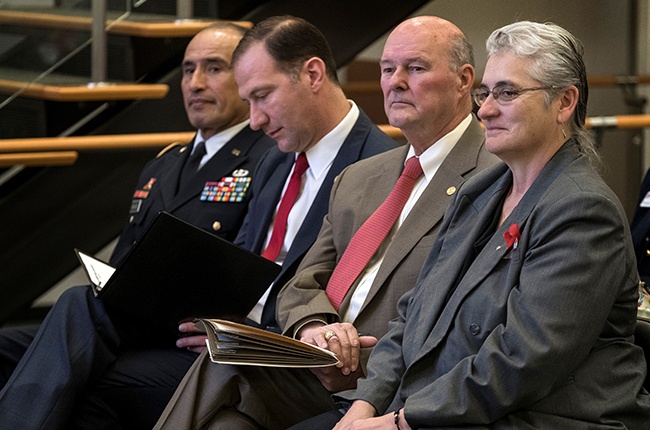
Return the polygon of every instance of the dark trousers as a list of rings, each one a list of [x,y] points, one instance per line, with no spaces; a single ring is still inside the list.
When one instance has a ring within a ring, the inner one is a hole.
[[[194,353],[177,349],[171,345],[167,348],[154,349],[151,345],[161,345],[155,334],[157,328],[143,324],[107,308],[96,298],[87,286],[70,288],[58,300],[29,343],[29,330],[9,330],[6,338],[0,332],[0,345],[13,345],[0,358],[4,360],[0,365],[1,371],[7,374],[15,367],[0,394],[0,428],[32,429],[87,428],[151,428],[179,382],[196,357]],[[15,359],[20,356],[20,345],[28,345],[19,363]]]
[[[118,358],[95,385],[89,388],[83,397],[78,400],[71,417],[68,428],[81,430],[136,429],[150,430],[155,424],[185,374],[197,357],[197,353],[176,349],[152,349],[148,350],[132,350],[120,352]]]
[[[4,387],[37,333],[40,325],[35,324],[8,328],[4,328],[0,329],[0,390]]]

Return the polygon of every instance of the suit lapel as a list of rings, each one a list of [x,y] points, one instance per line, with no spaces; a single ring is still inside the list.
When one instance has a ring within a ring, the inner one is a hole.
[[[279,153],[282,159],[278,161],[277,166],[271,171],[266,172],[267,174],[262,178],[256,177],[255,181],[262,181],[262,187],[256,199],[263,203],[255,207],[254,211],[248,213],[255,217],[250,219],[251,228],[255,228],[256,232],[250,251],[261,254],[263,251],[262,246],[263,246],[275,214],[275,210],[281,198],[281,193],[287,178],[289,176],[295,160],[295,153]],[[269,163],[274,166],[277,163]]]
[[[192,143],[189,143],[178,149],[177,159],[171,168],[164,174],[160,189],[163,206],[166,208],[170,207],[173,203],[180,178],[181,173],[183,166],[184,166],[191,151]]]
[[[511,214],[497,230],[474,261],[458,286],[454,289],[457,271],[449,276],[442,271],[432,271],[437,274],[435,280],[424,280],[429,286],[436,285],[436,289],[429,287],[422,302],[427,304],[427,309],[421,313],[420,319],[428,329],[425,333],[430,333],[416,359],[423,356],[436,347],[449,331],[454,320],[454,316],[468,294],[480,285],[502,259],[511,251],[505,243],[504,234],[512,224],[517,224],[524,237],[526,222],[532,211],[554,181],[567,165],[578,157],[579,153],[571,141],[570,145],[562,147],[547,164]],[[445,236],[445,243],[441,249],[437,259],[445,268],[462,267],[463,260],[483,232],[482,226],[488,222],[500,208],[502,197],[511,185],[509,170],[495,185],[487,205],[476,205],[481,208],[475,224],[478,228],[472,229],[470,236],[460,228],[453,229],[453,234]],[[462,218],[451,222],[457,225],[464,225],[470,223],[474,213],[467,210],[458,210]],[[452,249],[454,245],[460,246],[457,250]]]
[[[358,230],[361,226],[379,207],[387,198],[402,172],[404,165],[404,161],[408,152],[408,145],[397,150],[396,157],[390,159],[380,166],[376,166],[374,174],[367,176],[363,185],[364,194],[358,205],[359,214],[356,218],[359,225],[355,225],[355,230]]]
[[[296,269],[294,265],[301,261],[303,256],[313,244],[317,237],[329,206],[329,199],[333,183],[336,177],[344,168],[360,159],[362,151],[368,136],[372,124],[364,113],[360,111],[360,116],[338,152],[303,222],[283,262],[281,271],[276,280],[271,297],[275,297],[283,285],[277,280],[284,277],[285,273]],[[272,300],[271,303],[267,302],[264,308],[262,319],[263,324],[275,318],[276,300]]]
[[[417,314],[418,333],[414,333],[414,343],[421,346],[416,358],[423,356],[440,342],[452,321],[456,310],[449,302],[458,298],[460,286],[455,287],[466,258],[483,232],[483,227],[492,217],[493,212],[501,202],[501,198],[510,185],[510,177],[508,173],[499,179],[486,202],[478,203],[466,194],[460,196],[453,213],[454,217],[444,222],[451,227],[446,229],[444,236],[438,238],[438,242],[435,246],[439,247],[434,261],[427,261],[424,266],[423,273],[417,284],[416,299],[413,303],[413,314]],[[475,286],[481,279],[466,281]],[[489,184],[493,178],[488,178],[483,184]],[[502,257],[494,257],[494,265]],[[493,245],[491,241],[486,245],[486,249]],[[463,279],[469,279],[468,273]]]
[[[343,169],[361,158],[361,153],[369,133],[371,124],[363,112],[360,112],[359,118],[341,146],[311,206],[287,255],[283,266],[290,267],[295,260],[302,257],[316,239],[320,229],[313,227],[322,225],[323,218],[327,212],[329,204],[329,198],[334,180]]]
[[[390,275],[422,238],[441,221],[453,195],[448,193],[451,186],[457,189],[466,180],[464,176],[476,168],[478,156],[485,139],[483,131],[475,117],[470,126],[441,165],[436,173],[404,222],[393,238],[363,306],[361,312],[383,286]],[[398,172],[389,176],[393,185],[401,172],[402,165],[400,163]],[[403,159],[406,158],[408,148],[404,148]],[[394,171],[396,165],[392,163]],[[385,193],[381,201],[387,196]],[[393,186],[387,185],[389,189]]]

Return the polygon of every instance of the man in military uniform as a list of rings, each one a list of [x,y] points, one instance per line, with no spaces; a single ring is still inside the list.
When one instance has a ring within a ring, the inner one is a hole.
[[[189,121],[198,130],[193,142],[186,145],[172,144],[147,164],[141,174],[133,197],[129,220],[111,257],[111,265],[116,266],[126,254],[131,246],[159,211],[164,210],[203,229],[210,231],[225,239],[232,241],[236,236],[243,221],[250,195],[248,192],[255,166],[263,153],[275,143],[262,132],[252,130],[249,125],[248,106],[239,98],[238,89],[230,68],[230,58],[245,29],[232,24],[221,24],[204,29],[192,39],[186,50],[182,65],[182,89],[185,108]],[[243,191],[237,194],[216,195],[209,192],[221,184],[233,189],[242,184]],[[198,166],[184,167],[197,158]]]
[[[110,258],[110,264],[115,267],[123,260],[134,242],[143,232],[159,211],[166,211],[188,222],[228,240],[234,239],[243,223],[251,193],[249,192],[255,166],[266,150],[276,145],[260,130],[254,131],[249,126],[248,105],[241,100],[230,66],[231,55],[246,29],[232,24],[216,24],[205,29],[196,35],[187,46],[182,66],[182,90],[185,108],[189,121],[197,130],[195,138],[189,144],[172,144],[162,151],[144,167],[133,195],[128,221]],[[0,329],[0,386],[4,386],[34,338],[38,338],[38,326]],[[85,312],[77,306],[74,313],[83,323],[76,325],[59,349],[66,350],[79,339],[94,338],[97,325],[95,319],[84,321]],[[95,299],[87,285],[66,290],[64,301],[73,297],[97,309],[96,313],[109,321],[109,317],[99,300]],[[179,349],[176,355],[180,378],[196,356],[194,352]],[[123,347],[140,342],[127,336],[128,331],[119,328],[115,338]],[[110,311],[110,318],[116,326],[126,326],[131,322]],[[25,410],[8,410],[4,408],[0,415],[23,414]],[[212,193],[217,186],[233,192]],[[99,363],[93,363],[93,372],[101,373]],[[58,312],[63,320],[70,319],[66,312]],[[54,316],[49,315],[43,325],[47,325]]]

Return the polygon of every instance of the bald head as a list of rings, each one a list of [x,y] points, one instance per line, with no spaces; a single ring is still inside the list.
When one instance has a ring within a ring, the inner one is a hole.
[[[413,39],[413,45],[419,45],[424,48],[432,50],[443,51],[447,54],[451,70],[456,71],[466,63],[474,67],[474,59],[472,46],[470,45],[463,32],[454,24],[444,19],[433,16],[420,16],[408,19],[398,25],[388,37],[387,46],[391,38],[402,38],[411,36]]]
[[[400,128],[417,152],[422,152],[432,145],[443,136],[455,128],[471,112],[472,106],[470,93],[474,80],[473,55],[471,46],[460,29],[450,22],[440,18],[431,16],[422,16],[409,19],[398,25],[390,34],[385,44],[380,63],[381,67],[381,84],[384,97],[384,106],[390,124]]]

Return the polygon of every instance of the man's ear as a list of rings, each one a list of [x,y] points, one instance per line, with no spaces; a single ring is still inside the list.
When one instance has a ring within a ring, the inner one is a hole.
[[[459,68],[458,74],[460,86],[459,90],[462,92],[466,92],[471,91],[474,84],[475,76],[475,70],[470,64],[466,64]]]
[[[319,57],[313,57],[305,61],[303,65],[302,71],[308,76],[310,85],[313,91],[317,91],[321,86],[327,77],[325,64]]]
[[[563,90],[563,91],[560,95],[560,102],[558,115],[557,119],[558,123],[563,124],[570,120],[577,106],[579,98],[579,92],[576,86],[572,85]]]

